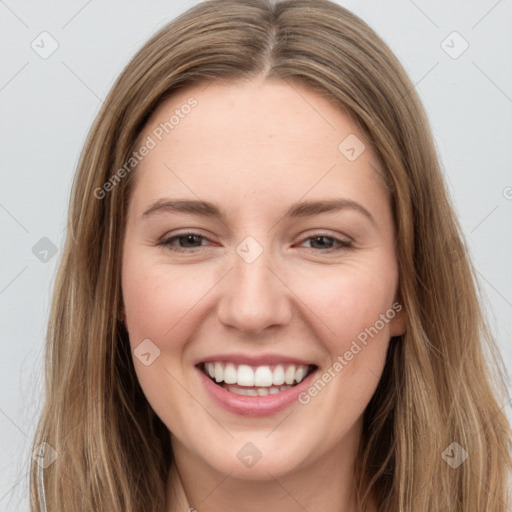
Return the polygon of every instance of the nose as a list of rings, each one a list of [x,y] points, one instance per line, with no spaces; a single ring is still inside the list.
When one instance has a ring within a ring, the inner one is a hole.
[[[293,294],[285,284],[286,280],[272,262],[270,256],[265,251],[254,261],[249,263],[235,253],[234,266],[223,281],[222,294],[218,306],[218,318],[223,325],[230,328],[234,328],[245,334],[257,335],[272,327],[283,326],[289,323],[292,315],[292,300]]]

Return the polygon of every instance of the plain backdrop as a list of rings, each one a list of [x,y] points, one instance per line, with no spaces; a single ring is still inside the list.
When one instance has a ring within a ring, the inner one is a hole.
[[[40,409],[43,380],[42,357],[51,293],[64,238],[70,188],[78,158],[89,128],[113,82],[130,58],[155,31],[197,2],[193,1],[112,1],[86,0],[36,2],[0,1],[0,53],[1,152],[0,219],[2,234],[0,277],[1,328],[0,379],[0,509],[4,511],[28,511],[28,472],[31,453],[31,441]],[[367,21],[391,47],[406,68],[426,108],[452,198],[466,234],[482,288],[487,311],[508,370],[512,368],[511,334],[512,330],[512,236],[512,2],[491,0],[463,1],[392,0],[387,1],[339,1]],[[510,404],[502,404],[510,418]]]

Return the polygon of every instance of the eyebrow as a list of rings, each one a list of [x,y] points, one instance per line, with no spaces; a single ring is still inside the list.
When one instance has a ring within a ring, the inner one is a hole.
[[[320,214],[346,210],[354,210],[359,212],[366,216],[376,227],[377,223],[369,211],[360,204],[351,200],[340,198],[336,199],[298,202],[292,205],[284,212],[284,219],[303,218]],[[167,199],[160,199],[150,205],[141,216],[143,218],[148,217],[157,213],[187,213],[212,218],[216,218],[225,222],[225,217],[217,206],[213,203],[201,200]]]

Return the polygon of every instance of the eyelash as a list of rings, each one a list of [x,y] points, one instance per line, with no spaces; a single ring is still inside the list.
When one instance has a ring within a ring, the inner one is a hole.
[[[168,250],[172,252],[181,252],[179,253],[195,251],[198,249],[202,249],[204,246],[187,248],[172,246],[171,243],[175,240],[192,236],[199,237],[200,239],[209,240],[204,236],[194,232],[187,232],[164,239],[157,245],[163,246]],[[304,242],[311,239],[320,238],[326,238],[338,244],[338,247],[322,250],[323,249],[307,248],[313,251],[319,251],[323,253],[330,253],[353,248],[351,241],[343,240],[321,233],[317,233],[302,240]]]

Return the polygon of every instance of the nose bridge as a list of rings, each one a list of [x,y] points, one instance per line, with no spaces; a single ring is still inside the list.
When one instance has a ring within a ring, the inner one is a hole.
[[[271,250],[263,248],[262,244],[251,237],[247,237],[236,249],[236,253],[233,258],[233,269],[224,288],[218,311],[219,317],[222,323],[235,327],[244,332],[257,332],[274,325],[284,324],[289,321],[291,308],[285,287],[276,276],[275,262]]]

